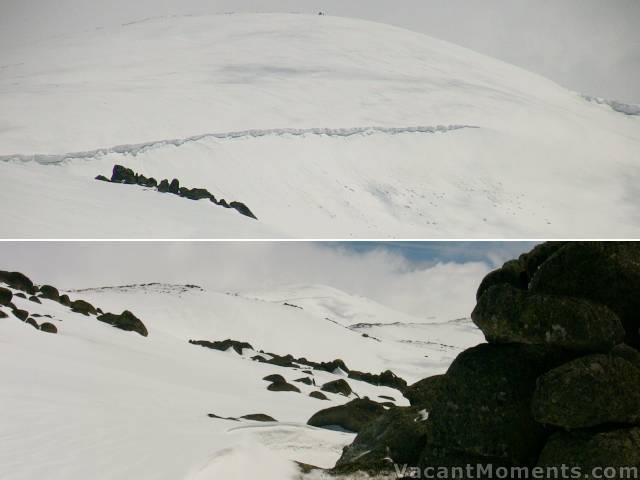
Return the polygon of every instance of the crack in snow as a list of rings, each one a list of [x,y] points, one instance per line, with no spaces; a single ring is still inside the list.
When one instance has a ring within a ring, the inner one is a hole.
[[[374,126],[343,128],[308,128],[304,129],[290,128],[260,129],[218,133],[208,133],[177,139],[159,140],[136,144],[126,144],[86,151],[57,154],[22,154],[0,155],[0,161],[34,161],[44,164],[51,164],[60,163],[69,159],[90,159],[111,154],[136,155],[150,149],[171,145],[177,147],[184,144],[210,138],[227,140],[228,139],[256,138],[267,136],[284,136],[288,135],[295,136],[314,135],[334,137],[346,137],[355,135],[384,134],[393,135],[407,133],[424,133],[429,134],[446,132],[463,129],[480,128],[472,125],[439,125],[435,126],[387,127]]]

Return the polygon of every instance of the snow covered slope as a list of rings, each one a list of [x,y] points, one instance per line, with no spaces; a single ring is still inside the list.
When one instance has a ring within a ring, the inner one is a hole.
[[[293,381],[305,375],[300,369],[283,368],[250,360],[257,352],[244,349],[241,356],[231,349],[223,352],[188,344],[190,338],[217,340],[231,338],[250,342],[254,348],[280,354],[289,353],[322,362],[341,357],[350,367],[376,373],[386,367],[412,381],[444,371],[460,349],[482,341],[481,333],[460,340],[459,346],[444,349],[431,343],[459,330],[458,321],[402,332],[403,324],[383,326],[391,332],[375,331],[379,338],[363,337],[360,331],[348,329],[307,310],[231,294],[220,293],[193,286],[149,284],[70,291],[71,299],[81,298],[107,311],[118,312],[128,308],[143,320],[149,332],[148,337],[119,330],[44,298],[40,304],[14,296],[15,307],[28,311],[38,322],[51,321],[59,329],[57,334],[44,333],[15,318],[7,307],[0,307],[9,317],[0,319],[0,473],[4,480],[50,479],[71,480],[128,478],[177,480],[247,479],[283,480],[299,478],[293,460],[330,468],[340,455],[342,447],[352,441],[354,434],[309,427],[304,424],[318,410],[350,400],[328,392],[329,402],[307,396],[317,388]],[[400,406],[408,404],[398,390],[347,379],[356,394],[384,401],[378,395],[392,396]],[[300,388],[301,393],[268,391],[263,376],[278,373]],[[278,422],[233,421],[208,417],[209,412],[225,418],[261,413],[274,417]],[[318,386],[342,376],[314,369],[312,377]],[[333,292],[342,303],[350,297],[346,293],[319,286],[304,288],[297,286],[293,290]],[[358,297],[369,310],[374,303]]]
[[[637,186],[639,178],[640,119],[605,108],[538,76],[456,46],[416,33],[371,22],[322,16],[266,14],[158,18],[110,29],[71,34],[0,53],[0,235],[7,237],[320,237],[569,237],[638,236]],[[108,175],[115,162],[156,178],[177,178],[186,186],[208,188],[214,195],[245,202],[259,218],[258,222],[209,204],[156,194],[140,188],[93,181],[97,174]]]

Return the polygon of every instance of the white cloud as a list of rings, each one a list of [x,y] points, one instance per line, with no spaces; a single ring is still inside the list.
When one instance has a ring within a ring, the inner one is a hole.
[[[330,248],[323,243],[285,242],[20,242],[4,243],[0,249],[0,268],[21,271],[29,275],[37,283],[50,283],[61,288],[72,288],[152,282],[194,283],[222,291],[243,291],[268,288],[285,284],[326,284],[353,294],[363,295],[391,307],[423,318],[434,317],[443,319],[467,316],[474,306],[476,289],[483,276],[494,267],[487,261],[454,261],[418,262],[410,261],[400,254],[401,249],[381,246],[365,252],[358,252],[343,246]],[[504,244],[504,252],[508,255],[515,247],[511,244]],[[490,252],[499,252],[496,246]],[[474,248],[483,249],[482,243]]]

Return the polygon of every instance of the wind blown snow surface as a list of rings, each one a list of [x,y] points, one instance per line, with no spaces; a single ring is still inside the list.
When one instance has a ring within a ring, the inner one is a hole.
[[[293,382],[302,393],[268,391],[264,376],[278,372],[290,382],[305,375],[301,370],[264,364],[250,360],[258,352],[244,349],[241,356],[231,349],[224,352],[189,344],[188,339],[236,339],[250,342],[255,349],[323,361],[342,358],[350,368],[373,372],[390,369],[411,382],[444,371],[460,350],[483,340],[469,320],[429,324],[382,307],[375,316],[375,302],[320,285],[288,287],[258,300],[254,294],[216,292],[190,286],[150,284],[71,291],[71,297],[85,299],[107,311],[119,312],[128,308],[142,319],[150,332],[148,337],[119,330],[44,298],[41,305],[13,296],[16,306],[33,314],[49,314],[58,329],[57,335],[39,331],[9,314],[0,324],[0,475],[5,480],[49,479],[72,480],[127,478],[169,480],[255,479],[282,480],[301,478],[295,461],[326,468],[333,466],[343,446],[351,442],[355,434],[306,426],[306,421],[318,410],[354,399],[328,393],[329,402],[307,396],[326,381],[342,378],[340,373],[312,372],[318,387]],[[366,326],[348,327],[325,317],[330,297],[357,318],[360,306],[367,318],[384,317],[390,322],[367,331],[377,338],[361,336]],[[398,405],[409,404],[398,390],[347,379],[356,394],[384,402],[378,395],[392,396]],[[238,421],[208,418],[209,412],[227,418],[262,412],[276,418],[277,422]],[[303,309],[283,304],[302,297],[306,297]],[[285,290],[287,299],[275,301]]]
[[[570,237],[637,236],[640,232],[640,217],[637,206],[640,141],[640,119],[599,105],[529,72],[421,34],[361,20],[286,14],[161,17],[116,27],[71,34],[9,50],[0,50],[0,237],[218,237],[387,238]],[[244,201],[259,218],[257,222],[201,201],[188,201],[131,186],[95,182],[96,174],[108,175],[116,162],[154,178],[177,178],[186,185],[206,188],[216,196]]]

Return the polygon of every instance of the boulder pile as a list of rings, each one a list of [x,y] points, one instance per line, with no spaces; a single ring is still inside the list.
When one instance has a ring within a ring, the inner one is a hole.
[[[627,467],[640,468],[640,278],[640,242],[551,242],[540,245],[486,276],[479,288],[472,318],[488,342],[461,352],[444,375],[423,380],[404,390],[413,405],[407,409],[394,408],[360,430],[353,445],[346,447],[336,467],[337,472],[356,469],[394,472],[393,463],[417,467],[404,473],[407,478],[421,478],[425,469],[491,465],[495,476],[495,468],[539,467],[552,472],[564,466],[580,468],[573,478],[587,478],[596,467],[609,468],[609,478],[620,478]],[[405,431],[411,419],[413,423],[412,438]],[[422,442],[419,450],[409,438]],[[474,469],[472,478],[484,478]]]
[[[164,179],[159,182],[153,177],[148,178],[141,174],[135,173],[133,170],[121,165],[114,165],[110,179],[102,175],[97,175],[94,179],[106,182],[137,185],[149,188],[154,188],[161,193],[170,193],[185,198],[193,200],[199,200],[204,199],[222,207],[234,209],[243,215],[254,219],[258,219],[244,203],[235,201],[228,202],[224,199],[217,200],[207,189],[181,187],[178,179]]]

